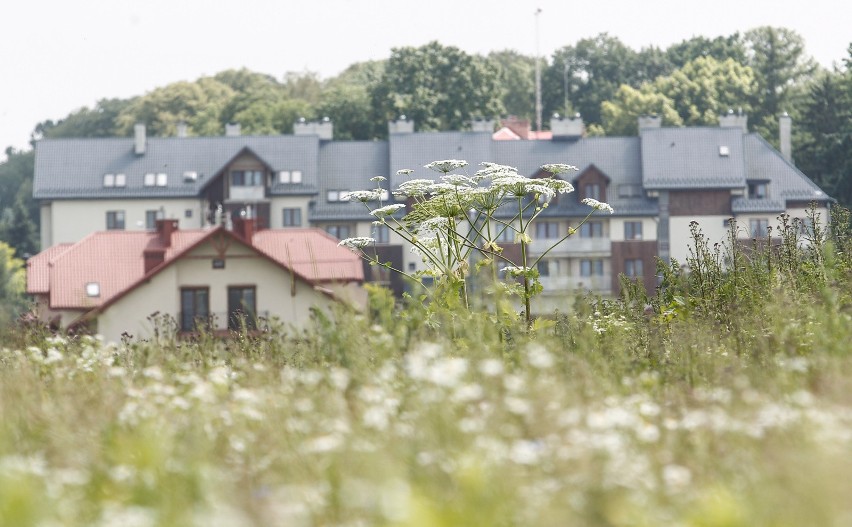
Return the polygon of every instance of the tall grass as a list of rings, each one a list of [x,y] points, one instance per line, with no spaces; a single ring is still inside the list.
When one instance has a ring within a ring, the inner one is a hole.
[[[530,330],[518,313],[462,310],[454,299],[424,305],[418,298],[399,308],[385,290],[373,290],[367,312],[315,313],[313,327],[299,332],[273,323],[265,333],[222,340],[202,335],[192,342],[177,339],[167,319],[153,319],[160,329],[155,339],[107,345],[92,337],[53,336],[30,327],[0,351],[0,525],[82,525],[495,526],[634,525],[754,526],[847,525],[852,522],[852,455],[852,258],[847,216],[837,209],[826,232],[784,230],[780,244],[702,246],[699,228],[689,265],[661,266],[662,286],[652,297],[628,281],[619,299],[586,298]]]

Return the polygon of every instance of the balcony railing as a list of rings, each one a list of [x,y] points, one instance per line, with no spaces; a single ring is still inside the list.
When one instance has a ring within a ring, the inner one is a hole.
[[[538,278],[544,289],[543,295],[554,295],[563,294],[569,292],[581,292],[590,291],[602,293],[610,292],[612,286],[611,275],[606,274],[602,275],[582,276],[546,276]]]
[[[548,254],[554,256],[564,256],[584,254],[594,254],[603,256],[611,254],[611,240],[608,238],[582,238],[578,235],[574,235],[553,248]],[[533,241],[530,246],[530,252],[534,255],[543,253],[552,246],[556,239],[539,239]]]
[[[254,201],[263,200],[265,191],[264,186],[230,186],[229,200],[246,201]]]

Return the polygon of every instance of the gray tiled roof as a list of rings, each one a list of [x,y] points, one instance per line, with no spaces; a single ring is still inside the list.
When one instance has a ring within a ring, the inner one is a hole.
[[[175,138],[148,138],[144,155],[134,155],[134,139],[46,139],[37,142],[34,187],[34,199],[195,197],[226,164],[246,149],[254,153],[273,170],[302,170],[304,184],[296,186],[274,185],[271,194],[315,193],[317,188],[318,172],[317,165],[319,142],[316,136],[289,136],[239,136]],[[168,185],[164,187],[143,187],[144,173],[168,173]],[[104,173],[125,173],[126,188],[103,188]],[[183,182],[183,173],[188,171],[198,172],[198,179],[194,182]]]
[[[692,127],[690,128],[670,128],[644,129],[640,130],[643,180],[645,190],[676,190],[722,188],[741,188],[745,186],[745,166],[743,160],[743,131],[738,128],[728,128]],[[720,155],[720,147],[727,147],[729,155]]]
[[[738,197],[732,200],[732,212],[736,214],[743,213],[757,212],[766,213],[779,213],[785,211],[785,205],[783,200],[773,199],[752,199],[745,197]]]
[[[372,218],[362,202],[340,202],[330,203],[326,201],[326,191],[331,190],[366,190],[376,188],[377,183],[369,180],[376,176],[388,177],[388,143],[383,141],[352,141],[350,142],[324,142],[319,149],[319,171],[323,176],[319,184],[319,194],[310,215],[312,220],[355,220],[366,221]],[[382,183],[383,188],[387,188],[388,181]],[[373,208],[378,204],[371,204]]]
[[[758,134],[749,134],[744,137],[745,153],[745,162],[748,179],[769,181],[768,191],[770,199],[774,199],[782,201],[791,200],[800,201],[823,200],[831,199],[812,181],[774,149]]]
[[[423,167],[428,163],[439,160],[452,159],[466,160],[470,164],[469,171],[470,175],[478,169],[477,165],[482,162],[495,162],[494,150],[496,142],[492,140],[490,133],[478,132],[424,132],[413,134],[391,134],[389,140],[390,166],[389,164],[391,188],[397,188],[402,181],[411,178],[437,178],[439,174]],[[415,170],[409,177],[402,179],[395,172],[401,169]]]

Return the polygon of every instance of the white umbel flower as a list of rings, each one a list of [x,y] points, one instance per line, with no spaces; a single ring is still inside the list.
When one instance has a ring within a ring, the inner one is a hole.
[[[610,205],[591,198],[586,198],[582,200],[582,203],[587,205],[595,209],[613,214],[614,212],[613,208]]]

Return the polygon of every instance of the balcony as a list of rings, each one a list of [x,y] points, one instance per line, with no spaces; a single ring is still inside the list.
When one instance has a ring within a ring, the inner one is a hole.
[[[577,235],[575,235],[562,242],[547,254],[555,257],[560,256],[575,256],[584,255],[607,256],[611,255],[611,240],[608,238],[582,238]],[[538,239],[531,242],[530,249],[531,254],[536,255],[542,254],[545,251],[557,240],[553,239]]]
[[[230,187],[229,198],[227,199],[234,201],[262,201],[265,197],[265,190],[263,186],[243,186],[233,185]]]
[[[540,282],[544,288],[543,295],[547,296],[554,295],[560,295],[571,292],[582,293],[588,291],[605,294],[610,293],[612,288],[611,275],[605,273],[604,275],[582,276],[550,276],[540,277]]]

